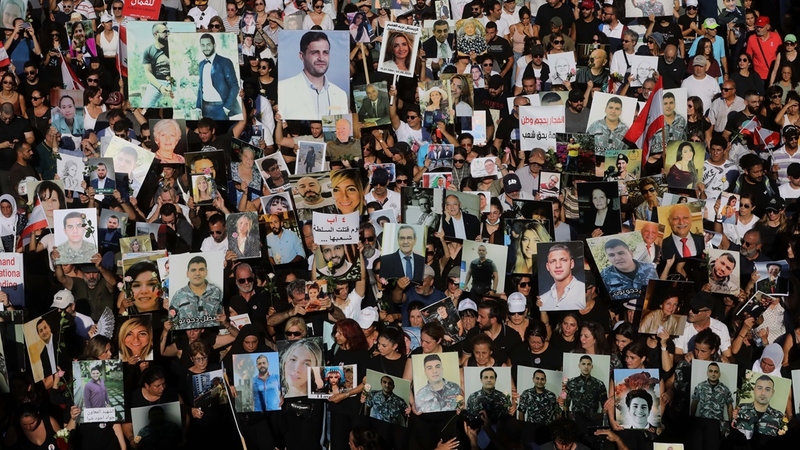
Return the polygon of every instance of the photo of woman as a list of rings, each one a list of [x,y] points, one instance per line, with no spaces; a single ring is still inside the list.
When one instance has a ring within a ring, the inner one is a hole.
[[[588,236],[595,237],[621,233],[621,224],[619,206],[616,200],[619,192],[617,182],[608,183],[578,183],[581,233]]]
[[[125,281],[129,285],[126,292],[130,292],[131,298],[124,298],[123,305],[124,309],[133,314],[163,310],[163,304],[161,279],[157,265],[150,261],[139,261],[134,264],[124,272],[125,278],[130,277],[131,281]]]
[[[53,108],[51,113],[52,117],[52,125],[63,135],[70,135],[80,137],[84,134],[83,116],[82,109],[75,101],[71,95],[62,95],[59,100],[57,107]]]
[[[524,227],[518,235],[513,229],[510,233],[511,237],[511,246],[514,250],[515,256],[514,268],[513,273],[533,274],[533,269],[536,265],[537,244],[540,242],[552,242],[552,237],[544,225],[537,221],[528,221],[526,225],[522,221],[514,223],[524,224]]]
[[[454,74],[450,80],[450,92],[454,110],[457,117],[472,117],[473,111],[473,98],[470,83],[466,75],[462,74]]]
[[[255,212],[245,213],[229,214],[226,220],[226,226],[228,233],[228,249],[236,254],[236,259],[259,257],[261,253],[259,242],[259,235],[257,215]]]
[[[645,309],[643,317],[639,326],[639,333],[646,334],[657,335],[662,330],[672,336],[677,336],[682,334],[686,323],[686,315],[678,315],[682,307],[682,302],[681,297],[685,294],[679,286],[675,286],[672,282],[658,280],[650,281],[654,286],[648,288],[647,299],[647,306]]]
[[[456,33],[456,42],[459,56],[469,56],[473,51],[476,55],[480,55],[486,52],[488,48],[485,39],[485,27],[476,19],[472,18],[468,18],[457,24]]]
[[[668,170],[666,179],[669,187],[685,189],[694,189],[696,185],[702,176],[702,162],[699,171],[695,162],[695,158],[698,153],[692,142],[681,142],[668,145],[665,163],[665,169],[669,166],[670,162],[674,161],[673,165],[666,170]]]
[[[452,118],[449,112],[450,103],[449,98],[445,90],[438,86],[433,86],[422,94],[421,99],[421,105],[424,109],[423,114],[423,126],[428,127],[433,127],[439,122],[450,123]]]
[[[68,22],[67,25],[70,42],[70,56],[79,63],[89,66],[89,59],[97,56],[97,50],[93,30],[93,21],[79,21],[77,22]]]
[[[720,202],[724,204],[721,209],[717,218],[717,222],[720,222],[724,224],[736,224],[737,220],[736,212],[738,211],[738,196],[734,194],[723,193],[721,197]],[[726,203],[725,197],[729,195]]]
[[[175,153],[175,150],[182,138],[181,128],[178,122],[173,119],[162,119],[155,124],[152,129],[152,139],[157,149],[155,156],[162,163],[177,163],[184,164],[185,160],[183,156]]]
[[[200,175],[192,176],[193,186],[193,196],[195,203],[211,203],[216,198],[218,194],[215,181],[210,176]]]
[[[413,51],[411,46],[413,41],[409,36],[401,32],[390,32],[387,41],[386,39],[383,68],[403,73],[411,73],[412,69],[412,55]]]
[[[290,343],[286,342],[279,343],[279,348],[286,343],[286,348],[280,352],[280,377],[282,385],[282,390],[285,398],[300,397],[305,397],[308,392],[308,369],[312,367],[317,367],[324,361],[321,346],[321,340],[312,338],[299,340]]]
[[[82,175],[82,171],[79,171],[79,166],[77,162],[71,159],[64,162],[64,169],[60,175],[66,190],[83,192],[83,189],[80,182],[83,181]]]
[[[356,169],[344,169],[342,170],[336,170],[331,172],[331,184],[333,196],[338,213],[345,214],[356,212],[360,214],[364,214],[364,198],[363,185],[360,176],[360,171]]]
[[[357,43],[369,43],[370,41],[371,28],[368,20],[364,12],[359,11],[359,12],[347,14],[350,25],[349,29],[353,40]]]
[[[472,79],[473,89],[481,89],[485,88],[485,82],[482,71],[481,67],[474,63],[471,67],[470,72]]]
[[[53,226],[53,211],[60,209],[66,209],[66,201],[64,192],[61,187],[52,181],[45,180],[38,184],[35,193],[41,203],[50,228]]]
[[[130,317],[120,325],[118,336],[119,359],[129,364],[137,364],[142,361],[148,361],[153,360],[152,324],[150,315],[139,315]]]

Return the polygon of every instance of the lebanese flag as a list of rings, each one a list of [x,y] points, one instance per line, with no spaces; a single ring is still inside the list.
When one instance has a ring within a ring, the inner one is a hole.
[[[664,126],[663,103],[663,79],[659,77],[653,90],[649,98],[624,137],[624,139],[634,144],[638,148],[643,149],[642,161],[646,161],[648,157],[650,141],[655,134],[661,132]]]
[[[120,25],[119,32],[119,45],[117,53],[117,68],[120,74],[124,77],[128,76],[127,46],[127,30],[124,24]]]
[[[36,196],[35,205],[29,218],[28,223],[21,233],[18,245],[27,245],[30,241],[31,236],[35,231],[49,227],[48,226],[46,216],[38,196]]]
[[[743,135],[752,137],[755,146],[761,148],[768,148],[766,149],[776,148],[780,143],[781,138],[780,133],[763,128],[757,118],[755,116],[747,121],[741,129],[740,133]]]
[[[61,72],[63,84],[63,88],[69,90],[78,90],[83,91],[85,88],[79,77],[75,73],[70,66],[65,60],[64,58],[60,58],[61,62]]]

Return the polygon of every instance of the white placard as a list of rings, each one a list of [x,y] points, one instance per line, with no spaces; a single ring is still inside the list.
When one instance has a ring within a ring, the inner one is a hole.
[[[313,212],[312,226],[314,242],[319,245],[346,244],[359,244],[359,230],[360,226],[359,213],[355,212],[347,214],[329,214]]]

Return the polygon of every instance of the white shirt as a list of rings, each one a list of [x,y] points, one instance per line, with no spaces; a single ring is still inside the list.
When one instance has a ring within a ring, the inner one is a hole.
[[[399,193],[392,190],[387,190],[387,196],[386,200],[382,205],[383,209],[387,209],[391,208],[395,211],[401,211],[401,196]],[[365,195],[365,199],[366,203],[372,202],[376,202],[381,203],[381,202],[376,199],[372,191],[371,191]]]
[[[733,224],[722,224],[724,235],[732,242],[738,245],[742,244],[743,237],[745,233],[754,227],[759,220],[758,216],[753,215],[751,221],[745,224],[737,220],[737,223]]]
[[[112,57],[117,55],[117,51],[119,46],[119,33],[115,30],[113,34],[110,41],[106,41],[105,34],[102,30],[96,37],[96,41],[103,51],[103,57]]]
[[[686,244],[692,256],[698,255],[698,250],[695,245],[693,238],[690,235],[686,237]],[[673,233],[671,236],[674,242],[678,252],[681,255],[683,255],[683,243],[680,237]]]
[[[489,21],[493,21],[497,26],[497,35],[502,38],[509,34],[509,29],[510,27],[507,21],[502,16],[497,20],[493,20],[487,16],[481,17],[480,21],[484,26],[484,28]]]
[[[565,288],[561,297],[557,296],[557,284],[554,282],[550,289],[541,296],[542,306],[540,309],[543,311],[556,311],[579,310],[585,308],[585,284],[573,276],[572,280]]]
[[[410,143],[415,142],[420,143],[424,142],[423,138],[422,129],[416,130],[411,129],[409,125],[405,122],[401,121],[399,127],[395,131],[398,141],[399,142],[403,142]]]
[[[697,96],[701,98],[704,108],[704,113],[708,112],[714,96],[720,93],[720,86],[715,78],[707,75],[702,79],[697,79],[692,75],[685,79],[682,84],[682,87],[687,88],[687,96]]]
[[[208,236],[208,237],[204,239],[201,245],[201,252],[213,252],[220,251],[227,252],[229,248],[228,245],[228,238],[226,237],[223,241],[218,243],[214,240],[212,236]]]
[[[794,188],[789,182],[779,185],[779,191],[781,198],[785,199],[800,198],[800,188]]]
[[[207,29],[211,18],[215,16],[219,16],[219,12],[210,5],[206,7],[205,11],[202,11],[196,6],[189,10],[187,15],[193,18],[197,29],[203,28]]]
[[[507,22],[510,27],[520,22],[519,15],[520,6],[515,5],[515,9],[513,13],[510,14],[503,8],[501,13],[501,17]]]
[[[466,235],[464,223],[464,218],[463,213],[460,219],[455,219],[455,217],[451,217],[451,221],[453,225],[455,237],[461,239],[466,239]]]
[[[621,49],[613,53],[610,68],[611,73],[618,73],[624,75],[628,70],[628,64],[633,64],[632,58],[635,53],[627,54],[627,62],[626,64],[625,51]]]
[[[693,339],[698,333],[693,324],[686,323],[683,334],[675,338],[674,342],[676,349],[680,349],[685,354],[693,350],[694,344]],[[721,338],[720,352],[724,352],[728,350],[731,344],[730,337],[727,326],[721,322],[711,317],[710,329]]]
[[[746,105],[743,97],[735,96],[734,100],[730,106],[728,106],[725,100],[721,98],[721,97],[713,101],[708,112],[708,119],[712,124],[715,131],[721,133],[724,131],[727,123],[728,114],[731,112],[744,110]]]
[[[213,86],[213,81],[211,75],[212,66],[216,56],[216,52],[206,59],[208,62],[204,65],[202,74],[203,82],[202,100],[206,102],[222,102],[222,98]]]
[[[52,336],[49,341],[45,343],[45,347],[47,350],[47,354],[49,359],[51,370],[52,368],[53,373],[57,372],[57,366],[55,358],[54,344]]]

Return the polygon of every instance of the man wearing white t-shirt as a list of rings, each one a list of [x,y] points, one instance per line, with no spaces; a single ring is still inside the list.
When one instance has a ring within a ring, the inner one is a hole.
[[[787,173],[786,182],[779,186],[779,193],[781,198],[788,199],[796,198],[800,197],[800,163],[790,163],[787,169]]]
[[[675,347],[675,355],[682,355],[690,353],[694,348],[694,337],[701,331],[709,328],[720,337],[720,350],[724,358],[731,358],[732,354],[730,349],[731,343],[729,332],[726,325],[715,319],[711,318],[712,310],[714,302],[710,294],[704,292],[700,292],[693,297],[690,303],[690,310],[687,320],[687,324],[682,335],[678,336],[674,341]]]
[[[520,7],[516,5],[516,0],[504,0],[502,8],[501,17],[508,23],[509,27],[513,27],[516,24],[520,22],[519,13]]]
[[[502,16],[503,8],[500,3],[496,1],[488,3],[487,11],[487,15],[481,19],[481,23],[485,26],[489,21],[493,21],[497,26],[497,35],[504,39],[509,34],[510,30],[510,24]]]
[[[391,103],[389,112],[392,126],[397,136],[397,142],[405,142],[410,144],[416,142],[420,144],[426,140],[423,137],[423,128],[420,114],[418,110],[410,110],[406,116],[407,122],[403,122],[397,114],[397,90],[395,86],[391,86],[389,90],[389,96],[396,98]]]
[[[687,96],[697,96],[702,100],[704,108],[704,114],[708,111],[715,95],[720,93],[720,88],[716,78],[706,75],[706,69],[707,59],[702,55],[696,55],[693,60],[693,66],[694,74],[683,81],[682,86],[687,89]]]

